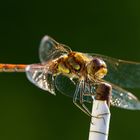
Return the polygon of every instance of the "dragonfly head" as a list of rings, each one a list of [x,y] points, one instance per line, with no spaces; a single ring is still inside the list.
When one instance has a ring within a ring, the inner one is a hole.
[[[98,58],[94,58],[88,63],[87,68],[87,72],[90,77],[94,77],[98,79],[100,79],[104,77],[107,73],[107,68],[106,63],[102,60]]]

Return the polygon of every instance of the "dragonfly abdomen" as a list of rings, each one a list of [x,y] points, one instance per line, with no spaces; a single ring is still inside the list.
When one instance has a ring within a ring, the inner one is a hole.
[[[23,64],[0,64],[0,72],[25,72],[25,69],[27,65]]]

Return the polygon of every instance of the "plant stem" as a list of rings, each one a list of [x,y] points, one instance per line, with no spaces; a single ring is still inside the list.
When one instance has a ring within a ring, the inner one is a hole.
[[[95,97],[94,101],[93,99],[92,114],[90,127],[89,136],[89,140],[107,140],[108,138],[109,130],[110,116],[111,116],[109,108],[110,104],[111,90],[112,89],[111,86],[104,83],[103,84],[99,86],[100,87],[96,89],[98,90],[96,91],[98,95],[97,94],[97,98]]]

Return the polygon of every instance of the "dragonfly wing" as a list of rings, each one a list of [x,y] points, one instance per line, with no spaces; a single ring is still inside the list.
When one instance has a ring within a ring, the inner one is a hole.
[[[59,91],[63,94],[70,97],[73,97],[74,93],[76,89],[76,86],[77,82],[76,81],[72,81],[66,76],[61,74],[61,75],[56,76],[55,81],[55,85],[58,91]]]
[[[70,50],[71,52],[70,48],[65,45],[61,44],[60,44],[50,37],[48,36],[44,36],[42,40],[41,41],[39,49],[39,57],[41,62],[44,63],[45,63],[50,60],[60,57],[62,55],[67,54]]]
[[[27,77],[29,80],[31,82],[38,87],[51,93],[55,95],[55,89],[54,82],[54,78],[50,72],[49,74],[49,67],[47,65],[37,64],[31,64],[33,65],[28,65],[26,69],[26,73]]]
[[[117,86],[113,84],[111,84],[112,86],[112,94],[111,105],[121,108],[132,110],[140,110],[140,100],[139,102],[138,98],[128,91]]]
[[[55,79],[55,85],[58,91],[59,91],[63,94],[65,95],[73,98],[74,96],[75,91],[77,90],[78,91],[77,98],[76,96],[77,100],[80,100],[80,92],[82,87],[79,85],[81,85],[79,80],[77,79],[71,79],[66,76],[61,74],[62,75],[58,75]],[[84,91],[82,92],[87,93],[89,93],[90,94],[94,87],[92,87],[85,83]],[[91,103],[92,101],[92,97],[90,96],[84,96],[83,99],[84,103],[85,102]]]
[[[102,55],[98,54],[94,54],[95,53],[91,54],[88,54],[94,57],[96,57],[100,58],[106,62],[108,69],[108,73],[105,77],[105,80],[109,81],[120,86],[128,88],[140,88],[140,63],[138,62],[134,62],[128,61],[117,59]]]

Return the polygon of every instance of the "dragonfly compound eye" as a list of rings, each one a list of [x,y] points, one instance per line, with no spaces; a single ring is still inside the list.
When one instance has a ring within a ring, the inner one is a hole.
[[[104,61],[98,58],[93,58],[90,63],[89,63],[87,67],[87,71],[90,76],[94,76],[99,79],[104,77],[107,73],[107,67]]]

